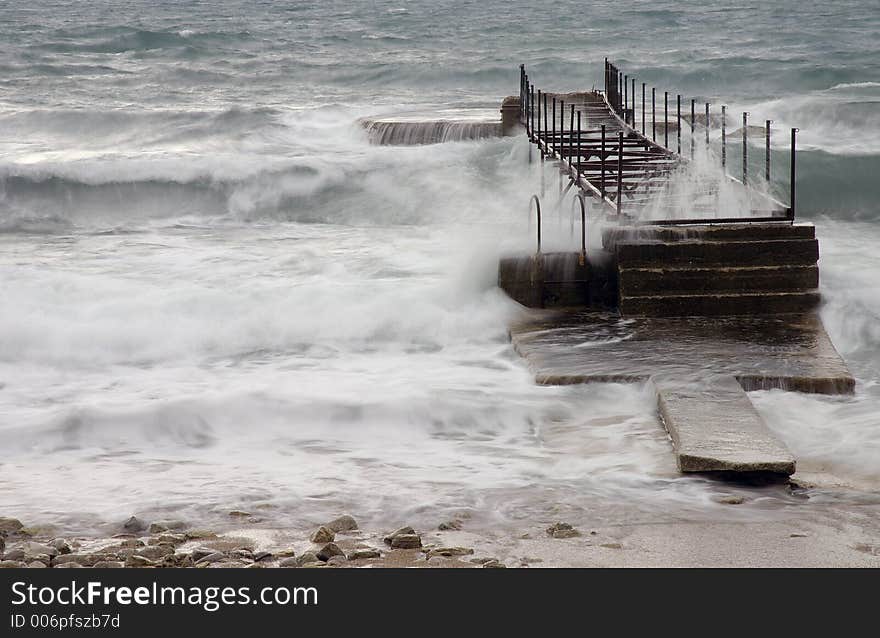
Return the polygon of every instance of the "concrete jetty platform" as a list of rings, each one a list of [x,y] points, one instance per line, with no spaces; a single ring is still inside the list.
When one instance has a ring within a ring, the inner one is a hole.
[[[741,472],[789,475],[795,473],[795,459],[784,444],[772,434],[735,378],[727,374],[697,379],[659,376],[652,379],[657,395],[660,416],[672,440],[679,469],[683,472]]]
[[[844,394],[853,392],[855,382],[815,313],[718,317],[622,317],[616,313],[581,310],[523,310],[523,316],[510,326],[510,337],[517,352],[524,357],[538,384],[562,385],[598,382],[652,382],[657,393],[659,414],[671,438],[679,466],[682,472],[726,472],[789,475],[795,471],[795,460],[784,444],[770,432],[744,391],[775,388],[813,393]]]

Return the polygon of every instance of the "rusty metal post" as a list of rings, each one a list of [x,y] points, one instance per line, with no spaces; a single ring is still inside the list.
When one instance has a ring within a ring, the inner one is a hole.
[[[543,151],[540,146],[541,136],[541,120],[542,98],[542,93],[539,88],[537,91],[537,113],[536,111],[537,125],[536,138],[539,143],[539,150],[543,159]]]
[[[771,120],[766,120],[765,125],[765,179],[769,184],[771,177],[770,167],[771,161]]]
[[[617,186],[617,208],[618,220],[620,223],[620,217],[622,209],[622,203],[623,183],[622,179],[623,161],[623,132],[619,130],[618,137],[619,146],[618,151],[618,163]]]
[[[691,123],[690,140],[690,154],[692,160],[694,158],[695,146],[695,99],[691,99],[691,118],[690,125]]]
[[[574,152],[574,127],[575,109],[575,105],[571,103],[570,108],[569,135],[569,165],[571,168],[572,159]],[[580,144],[580,140],[578,137],[578,144]]]
[[[710,143],[710,104],[707,102],[705,105],[705,128],[706,126],[705,134],[706,150],[708,154]]]
[[[606,185],[605,187],[606,177],[606,124],[601,124],[601,154],[600,158],[601,176],[600,189],[602,198],[605,199]]]
[[[656,87],[652,87],[652,138],[655,143],[656,141]]]
[[[625,123],[628,121],[628,117],[627,112],[629,105],[629,92],[628,88],[629,84],[628,79],[628,75],[624,75],[624,107],[622,115]]]
[[[743,184],[747,184],[748,174],[748,158],[747,135],[747,123],[748,113],[744,111],[743,115],[742,138],[742,153],[743,171],[742,180]]]
[[[552,99],[552,118],[551,116],[552,126],[551,143],[550,147],[551,151],[555,150],[556,142],[556,98],[555,95]]]
[[[617,99],[618,97],[618,111],[622,113],[623,107],[624,109],[622,100],[623,94],[624,76],[622,72],[618,71],[618,82],[619,82]]]
[[[664,147],[668,149],[669,144],[668,137],[668,91],[664,91]]]
[[[642,82],[642,109],[641,114],[642,134],[645,135],[646,131],[646,83]]]
[[[547,146],[547,136],[549,128],[547,123],[548,113],[548,104],[547,95],[545,92],[543,95],[543,115],[544,119],[543,123],[544,137],[544,142],[546,148]]]
[[[726,170],[726,105],[722,105],[721,110],[721,160],[722,168]]]
[[[634,77],[631,81],[632,109],[631,107],[631,126],[635,129],[636,121],[636,85],[636,81]]]
[[[575,171],[577,179],[579,180],[580,176],[581,149],[581,135],[582,131],[581,126],[581,112],[579,109],[577,112],[577,129],[578,133],[577,152],[577,162],[575,165]]]
[[[791,131],[790,168],[790,217],[793,222],[795,217],[796,205],[796,134],[799,129],[793,127]]]
[[[678,155],[681,155],[681,96],[677,94],[677,151]]]

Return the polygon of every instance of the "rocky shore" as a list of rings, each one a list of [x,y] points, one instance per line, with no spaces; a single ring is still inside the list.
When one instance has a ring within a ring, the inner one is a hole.
[[[383,534],[363,532],[352,515],[343,515],[316,528],[307,538],[290,538],[282,531],[253,528],[221,533],[205,529],[196,529],[179,520],[145,521],[134,515],[119,525],[119,532],[107,538],[58,537],[39,527],[28,527],[16,518],[0,517],[0,568],[235,568],[402,567],[457,567],[504,568],[506,564],[491,556],[479,556],[472,547],[444,545],[437,536],[444,531],[461,530],[462,520],[441,522],[432,540],[423,539],[425,535],[408,525]],[[228,516],[246,521],[250,516],[247,512],[231,511]]]
[[[226,524],[209,530],[178,520],[145,520],[135,515],[118,523],[105,536],[62,535],[58,529],[0,516],[0,568],[344,568],[421,567],[436,568],[571,567],[880,567],[880,505],[864,503],[811,510],[792,510],[789,515],[764,518],[721,516],[713,520],[636,520],[592,528],[584,520],[524,523],[516,527],[487,527],[463,512],[458,517],[419,527],[405,526],[394,529],[362,528],[351,514],[303,529],[280,529],[245,511],[229,511]],[[748,504],[733,495],[721,502],[740,513]]]

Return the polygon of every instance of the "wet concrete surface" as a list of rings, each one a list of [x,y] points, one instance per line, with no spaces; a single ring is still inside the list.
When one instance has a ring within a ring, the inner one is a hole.
[[[817,313],[724,317],[667,317],[621,318],[618,314],[584,311],[530,311],[510,326],[511,340],[518,353],[525,358],[538,384],[561,385],[595,382],[643,382],[656,375],[672,375],[697,382],[709,375],[732,375],[747,390],[775,388],[814,393],[845,394],[854,392],[854,379],[831,342]]]

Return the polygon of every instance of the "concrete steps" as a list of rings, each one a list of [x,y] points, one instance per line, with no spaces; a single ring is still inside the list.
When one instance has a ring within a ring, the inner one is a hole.
[[[820,256],[814,226],[771,223],[708,226],[644,226],[612,228],[603,233],[604,247],[615,255],[618,273],[618,307],[622,315],[665,316],[706,316],[796,313],[810,310],[819,303],[817,261]]]

